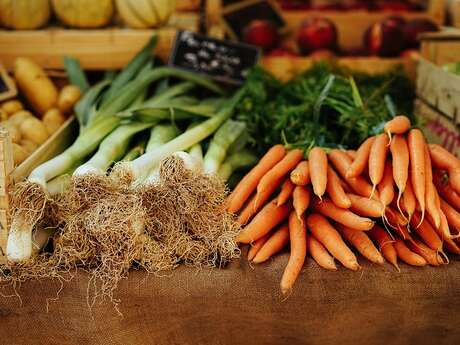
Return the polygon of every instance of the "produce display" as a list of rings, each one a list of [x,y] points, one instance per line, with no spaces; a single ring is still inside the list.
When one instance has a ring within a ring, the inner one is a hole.
[[[405,116],[396,116],[385,124],[382,133],[368,138],[355,150],[326,149],[316,146],[309,149],[308,159],[304,161],[304,151],[297,149],[288,151],[281,145],[276,145],[269,149],[254,168],[242,179],[227,200],[227,210],[238,215],[237,222],[244,227],[236,238],[237,242],[251,245],[247,258],[255,263],[263,263],[290,243],[290,258],[281,280],[281,291],[285,294],[290,291],[301,271],[308,252],[318,265],[326,269],[336,270],[335,258],[345,267],[355,271],[361,269],[352,248],[373,263],[383,264],[386,260],[399,270],[398,260],[414,266],[432,265],[437,266],[450,262],[444,251],[460,254],[458,229],[460,225],[460,160],[438,145],[426,143],[424,136],[418,128],[411,128],[410,120]]]
[[[25,58],[16,58],[14,72],[14,79],[20,92],[21,99],[7,100],[0,104],[0,126],[8,130],[12,141],[14,165],[19,165],[52,135],[59,129],[73,111],[73,107],[80,97],[81,93],[80,89],[74,85],[67,85],[59,89],[40,67],[32,60]],[[30,107],[30,111],[26,109],[24,104]]]

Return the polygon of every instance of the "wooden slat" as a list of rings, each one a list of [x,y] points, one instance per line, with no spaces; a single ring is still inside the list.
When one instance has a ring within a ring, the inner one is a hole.
[[[0,261],[4,260],[3,256],[6,251],[6,246],[8,233],[9,215],[9,200],[8,191],[11,180],[10,179],[10,175],[13,168],[13,161],[11,143],[11,139],[7,130],[0,129],[0,205]]]

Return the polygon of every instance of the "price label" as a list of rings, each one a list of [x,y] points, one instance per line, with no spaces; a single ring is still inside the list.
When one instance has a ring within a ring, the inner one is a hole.
[[[228,84],[240,85],[244,82],[247,70],[254,66],[258,62],[260,55],[260,50],[256,47],[247,44],[216,39],[188,31],[184,30],[180,30],[177,34],[172,53],[168,64],[172,66],[206,75],[217,81]]]

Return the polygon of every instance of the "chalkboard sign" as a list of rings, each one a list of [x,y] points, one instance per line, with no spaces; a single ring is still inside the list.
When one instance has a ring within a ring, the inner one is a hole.
[[[17,92],[14,83],[8,75],[6,71],[0,63],[0,101],[16,96]]]
[[[252,20],[261,19],[268,20],[281,30],[285,28],[286,24],[277,7],[272,1],[262,0],[251,0],[228,5],[223,8],[223,18],[228,30],[228,32],[233,39],[242,39],[242,32],[249,24]]]
[[[216,39],[184,30],[180,30],[177,34],[172,53],[168,64],[172,66],[206,75],[217,81],[228,84],[239,85],[244,82],[246,71],[257,63],[260,55],[260,50],[256,47],[247,44]]]

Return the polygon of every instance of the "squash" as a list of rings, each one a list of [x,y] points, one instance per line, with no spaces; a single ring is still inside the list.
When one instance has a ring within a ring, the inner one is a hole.
[[[53,9],[56,15],[61,22],[71,27],[82,28],[98,28],[107,25],[111,20],[113,16],[114,10],[113,0],[52,0]]]
[[[24,30],[36,29],[46,25],[50,17],[50,9],[49,0],[0,0],[0,23],[4,26],[11,29]]]
[[[146,28],[159,27],[165,24],[169,19],[175,8],[175,0],[116,0],[116,4],[118,13],[123,21],[129,26],[135,28]]]

